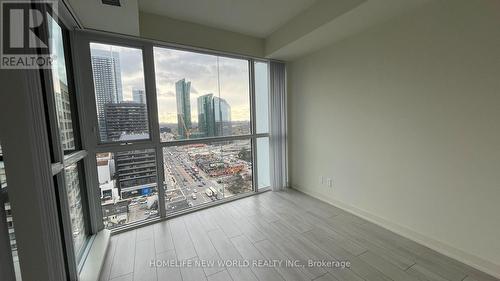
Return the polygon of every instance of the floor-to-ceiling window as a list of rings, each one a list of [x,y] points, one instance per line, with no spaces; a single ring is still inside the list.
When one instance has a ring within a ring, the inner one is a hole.
[[[265,188],[271,186],[270,160],[269,123],[269,64],[261,61],[254,61],[254,76],[255,98],[255,126],[256,134],[260,134],[260,137],[256,139],[257,158],[258,174],[258,180],[257,184],[258,188]]]
[[[43,280],[78,280],[79,266],[83,263],[91,231],[89,227],[88,206],[84,179],[85,175],[83,162],[87,154],[80,141],[79,128],[76,106],[76,95],[70,49],[70,33],[74,23],[64,7],[58,7],[52,2],[13,3],[11,9],[14,13],[3,13],[10,18],[10,30],[18,33],[30,19],[29,41],[19,46],[17,54],[24,54],[26,44],[33,48],[27,57],[31,64],[19,63],[18,69],[2,70],[2,82],[6,89],[2,94],[2,115],[0,159],[0,270],[0,280],[15,280],[6,271],[7,255],[11,256],[16,279]],[[4,237],[9,239],[7,248]],[[2,5],[5,12],[8,6]]]
[[[49,132],[51,136],[52,170],[54,182],[59,201],[60,214],[64,233],[65,249],[68,260],[68,268],[70,276],[76,276],[81,268],[87,243],[90,236],[88,209],[88,203],[86,199],[86,191],[84,177],[84,166],[83,162],[88,153],[82,149],[79,131],[74,83],[71,60],[68,30],[54,17],[48,16],[48,26],[47,31],[50,50],[53,60],[51,68],[43,73],[46,82],[51,82],[46,85],[47,116],[49,121]]]
[[[117,229],[191,210],[252,193],[269,187],[269,106],[268,61],[244,57],[161,45],[140,39],[120,38],[96,33],[80,32],[77,38],[80,57],[82,102],[85,106],[86,121],[83,137],[95,162],[91,168],[97,170],[92,183],[99,186],[98,195],[101,205],[103,227]]]
[[[143,49],[92,42],[90,48],[95,107],[98,131],[97,138],[99,144],[108,144],[117,143],[121,145],[130,142],[150,140],[148,100],[145,88]],[[158,217],[158,190],[156,153],[153,148],[116,151],[112,150],[108,151],[104,150],[96,153],[96,160],[104,226],[111,229],[115,227]]]
[[[250,67],[249,60],[159,47],[154,47],[154,53],[159,126],[163,152],[165,182],[165,201],[167,214],[212,202],[236,195],[254,191],[253,179],[252,128],[251,116]],[[217,137],[217,142],[211,139]]]

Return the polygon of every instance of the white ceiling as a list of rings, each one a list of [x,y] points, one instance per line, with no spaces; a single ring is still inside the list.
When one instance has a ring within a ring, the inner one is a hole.
[[[403,14],[424,4],[435,0],[366,0],[353,8],[347,7],[348,12],[344,12],[337,16],[333,16],[331,20],[314,29],[310,29],[306,35],[300,36],[296,36],[288,42],[286,42],[274,50],[270,49],[266,50],[266,56],[276,59],[287,61],[295,59],[308,53],[310,53],[332,44],[369,28]],[[265,41],[268,41],[273,38],[269,38]],[[355,0],[345,0],[350,2]],[[341,8],[335,8],[336,11]],[[329,11],[330,15],[333,12]],[[342,0],[335,0],[339,2]],[[271,37],[275,36],[274,33]]]
[[[187,21],[226,30],[263,38],[269,35],[291,19],[305,10],[316,2],[316,0],[138,0],[140,11],[166,16],[179,20]]]

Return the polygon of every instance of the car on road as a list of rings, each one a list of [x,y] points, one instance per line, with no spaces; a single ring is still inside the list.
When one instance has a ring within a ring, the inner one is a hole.
[[[212,186],[209,187],[209,188],[212,192],[213,195],[216,196],[218,195],[218,193],[216,189]]]
[[[196,200],[197,198],[196,194],[194,193],[193,192],[191,196],[193,200]]]
[[[193,189],[193,192],[196,193],[197,193],[197,189]]]
[[[207,196],[211,197],[213,194],[211,190],[212,189],[207,188],[205,191],[205,192],[207,195]]]

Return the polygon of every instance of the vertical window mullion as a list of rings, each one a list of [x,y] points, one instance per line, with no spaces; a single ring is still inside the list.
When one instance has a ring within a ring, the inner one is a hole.
[[[75,69],[73,66],[72,48],[71,47],[70,30],[64,30],[63,35],[63,44],[68,47],[64,49],[65,59],[65,63],[67,67],[67,73],[69,74],[67,78],[68,82],[68,88],[72,89],[73,93],[70,97],[70,106],[73,131],[74,145],[75,151],[83,149],[83,144],[81,131],[80,127],[79,116],[81,112],[78,108],[78,104],[76,94],[75,73]]]
[[[250,117],[252,140],[251,138],[252,158],[252,169],[253,185],[254,193],[258,191],[257,154],[257,148],[255,135],[256,133],[256,114],[255,91],[255,75],[254,60],[249,58],[249,79],[250,87],[249,85],[250,95]]]
[[[156,152],[157,173],[157,181],[158,203],[160,217],[166,217],[165,200],[165,190],[164,185],[165,179],[163,167],[164,167],[163,158],[163,150],[161,145],[158,111],[155,73],[154,64],[153,45],[149,43],[144,46],[144,63],[146,95],[148,107],[148,118],[150,122],[150,133],[152,142]]]
[[[44,69],[40,71],[42,71],[45,90],[45,99],[48,118],[49,126],[49,133],[51,140],[51,151],[52,163],[62,163],[64,159],[64,154],[60,137],[61,131],[58,125],[56,104],[54,91],[53,87],[52,70],[50,69]]]
[[[163,149],[161,145],[158,143],[155,150],[156,152],[157,174],[158,181],[157,185],[158,195],[158,204],[160,217],[166,217],[165,194],[165,187],[166,181],[165,183],[164,164]]]
[[[143,48],[143,64],[145,85],[146,103],[147,102],[149,127],[150,131],[150,139],[155,143],[159,143],[159,128],[157,106],[156,92],[156,88],[154,68],[153,49],[152,45],[148,43]]]
[[[95,117],[96,116],[95,107],[94,95],[88,94],[88,90],[93,89],[92,75],[90,61],[90,51],[88,47],[88,39],[84,36],[77,36],[74,31],[70,33],[70,37],[72,60],[78,67],[73,68],[75,88],[76,103],[78,112],[79,124],[82,147],[87,150],[88,154],[83,161],[86,195],[88,202],[88,210],[90,227],[89,231],[91,235],[103,229],[102,215],[101,210],[100,197],[97,170],[95,159],[96,134],[97,128]]]

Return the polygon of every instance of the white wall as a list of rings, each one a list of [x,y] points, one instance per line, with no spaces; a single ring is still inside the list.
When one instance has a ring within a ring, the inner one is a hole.
[[[140,12],[139,16],[140,26],[140,37],[167,42],[214,50],[259,57],[264,57],[264,39],[241,34],[188,22],[148,13]]]
[[[355,212],[472,265],[500,276],[500,16],[500,0],[451,0],[431,2],[414,11],[346,39],[318,52],[288,63],[290,179],[292,186]],[[334,189],[319,184],[320,175],[334,178]]]

